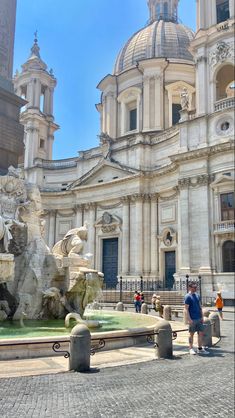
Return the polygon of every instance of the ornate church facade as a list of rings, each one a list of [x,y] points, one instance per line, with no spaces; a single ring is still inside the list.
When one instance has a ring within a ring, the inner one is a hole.
[[[52,150],[55,132],[58,128],[53,116],[53,93],[57,81],[41,58],[36,36],[30,57],[14,77],[15,93],[28,101],[20,116],[25,129],[25,150],[24,165],[26,178],[40,187],[46,225],[45,238],[50,248],[72,228],[80,226],[87,220],[89,227],[87,251],[93,254],[93,267],[103,272],[107,286],[116,287],[120,277],[128,283],[141,276],[145,281],[158,279],[164,288],[173,288],[188,275],[192,278],[200,276],[204,296],[213,296],[218,289],[222,290],[224,298],[234,299],[234,89],[234,0],[197,0],[197,27],[196,34],[178,21],[178,0],[147,0],[150,18],[147,26],[135,33],[126,43],[117,57],[113,74],[105,76],[98,85],[101,95],[100,103],[95,106],[100,115],[100,143],[94,148],[80,152],[78,156],[64,160],[52,160]]]

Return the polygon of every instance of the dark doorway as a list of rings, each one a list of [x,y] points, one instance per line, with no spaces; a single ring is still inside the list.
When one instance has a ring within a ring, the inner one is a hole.
[[[232,241],[226,241],[223,245],[222,249],[223,263],[223,272],[234,272],[235,270],[235,243]]]
[[[176,271],[175,262],[175,251],[171,251],[169,252],[165,252],[165,287],[170,289],[172,288],[174,283],[174,279],[173,275]]]
[[[117,281],[118,269],[118,238],[113,238],[109,239],[104,239],[103,242],[103,268],[102,270],[104,274],[104,280],[107,288],[115,288],[117,284],[118,280]]]

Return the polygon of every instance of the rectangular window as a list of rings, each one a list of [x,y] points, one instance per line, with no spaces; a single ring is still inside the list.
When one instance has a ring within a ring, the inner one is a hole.
[[[130,110],[129,114],[130,120],[130,124],[129,129],[130,131],[138,129],[137,128],[137,110],[136,108],[131,110]]]
[[[40,139],[40,149],[44,149],[45,147],[45,140],[44,139]]]
[[[180,110],[182,110],[181,105],[179,104],[172,104],[172,125],[174,125],[179,122],[181,116],[180,115]]]
[[[221,194],[221,220],[224,221],[230,220],[234,220],[235,215],[234,217],[235,212],[234,207],[235,209],[234,202],[234,194],[232,191],[231,193]]]
[[[230,18],[229,5],[229,0],[217,0],[216,3],[217,20],[217,24],[221,22],[223,22]]]

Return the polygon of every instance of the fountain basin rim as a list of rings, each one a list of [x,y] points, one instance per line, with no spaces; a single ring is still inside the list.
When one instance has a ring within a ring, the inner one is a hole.
[[[52,345],[56,342],[61,343],[61,350],[69,351],[70,335],[66,336],[60,336],[46,337],[36,337],[17,339],[4,339],[0,340],[0,360],[28,358],[49,357],[55,356],[59,354],[52,351]],[[113,349],[118,349],[132,346],[142,342],[146,341],[146,336],[141,336],[138,334],[151,334],[159,322],[163,319],[155,316],[148,315],[149,318],[153,318],[153,324],[136,328],[110,331],[91,333],[91,344],[104,338],[106,341],[104,352]],[[137,314],[142,316],[146,319],[146,314]]]

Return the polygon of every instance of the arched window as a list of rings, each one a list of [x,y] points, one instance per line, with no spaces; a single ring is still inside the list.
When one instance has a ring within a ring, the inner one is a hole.
[[[234,69],[233,65],[229,64],[225,64],[218,72],[216,78],[216,100],[220,100],[226,98],[228,95],[228,87],[232,82],[234,79]]]
[[[168,18],[169,13],[168,8],[168,4],[166,1],[164,4],[163,14],[164,12],[164,18]]]
[[[160,4],[159,2],[156,6],[156,16],[157,20],[160,20],[161,18],[161,11]]]
[[[223,265],[223,272],[235,272],[235,245],[234,241],[233,241],[229,240],[231,241],[226,241],[223,245],[222,249]]]
[[[216,7],[217,19],[217,23],[223,22],[230,18],[229,5],[229,0],[216,0]]]

